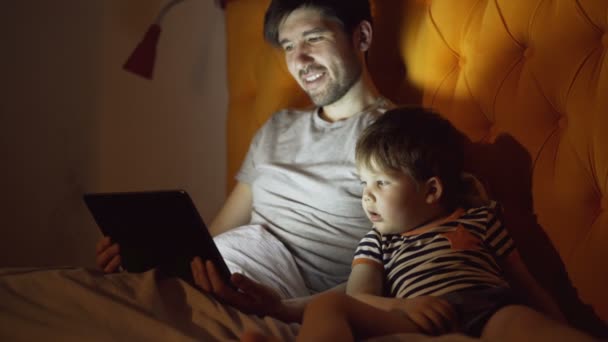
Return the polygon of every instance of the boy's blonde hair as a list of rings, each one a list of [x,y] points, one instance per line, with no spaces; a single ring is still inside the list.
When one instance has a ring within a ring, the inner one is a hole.
[[[464,205],[463,201],[466,185],[462,179],[464,167],[464,148],[468,139],[447,120],[431,110],[421,107],[401,107],[387,111],[363,131],[356,144],[356,162],[358,168],[364,167],[371,170],[386,172],[400,172],[409,173],[417,182],[424,182],[432,177],[438,177],[441,181],[444,189],[441,202],[449,210]]]

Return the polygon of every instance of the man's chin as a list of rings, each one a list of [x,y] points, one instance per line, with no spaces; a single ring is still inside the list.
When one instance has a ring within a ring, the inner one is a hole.
[[[339,100],[335,98],[324,93],[318,93],[314,94],[308,93],[308,95],[311,100],[316,106],[321,107],[330,105]]]
[[[310,99],[316,106],[320,107],[328,105],[327,101],[324,100],[326,99],[316,96],[315,96],[308,94],[308,95]]]

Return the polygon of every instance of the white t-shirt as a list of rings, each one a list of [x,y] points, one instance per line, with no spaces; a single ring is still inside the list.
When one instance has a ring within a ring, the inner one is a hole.
[[[292,254],[307,286],[313,293],[325,290],[346,281],[350,272],[352,258],[358,242],[367,233],[370,224],[360,203],[362,188],[356,174],[354,157],[356,141],[363,129],[393,105],[388,100],[381,98],[365,110],[346,119],[331,123],[320,118],[318,108],[313,110],[283,110],[274,114],[255,135],[245,160],[237,176],[238,181],[250,184],[253,196],[252,224],[260,224],[284,244]]]

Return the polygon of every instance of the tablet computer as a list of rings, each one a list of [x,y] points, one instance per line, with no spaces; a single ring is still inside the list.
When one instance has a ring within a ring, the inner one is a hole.
[[[202,260],[212,260],[226,284],[230,284],[230,272],[215,244],[204,222],[187,192],[183,190],[166,190],[162,191],[95,193],[88,193],[83,196],[87,206],[102,233],[120,245],[121,265],[127,272],[142,272],[155,268],[167,276],[177,276],[194,285],[190,262],[196,256],[200,256]]]

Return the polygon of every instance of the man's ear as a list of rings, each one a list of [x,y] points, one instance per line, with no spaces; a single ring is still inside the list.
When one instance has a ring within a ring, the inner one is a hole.
[[[373,32],[372,26],[370,22],[366,20],[362,20],[359,24],[357,28],[353,37],[355,41],[354,42],[355,45],[360,51],[365,52],[371,47]]]
[[[443,185],[441,181],[438,177],[432,177],[427,180],[425,184],[426,198],[426,204],[432,204],[437,203],[441,200],[443,193]]]

